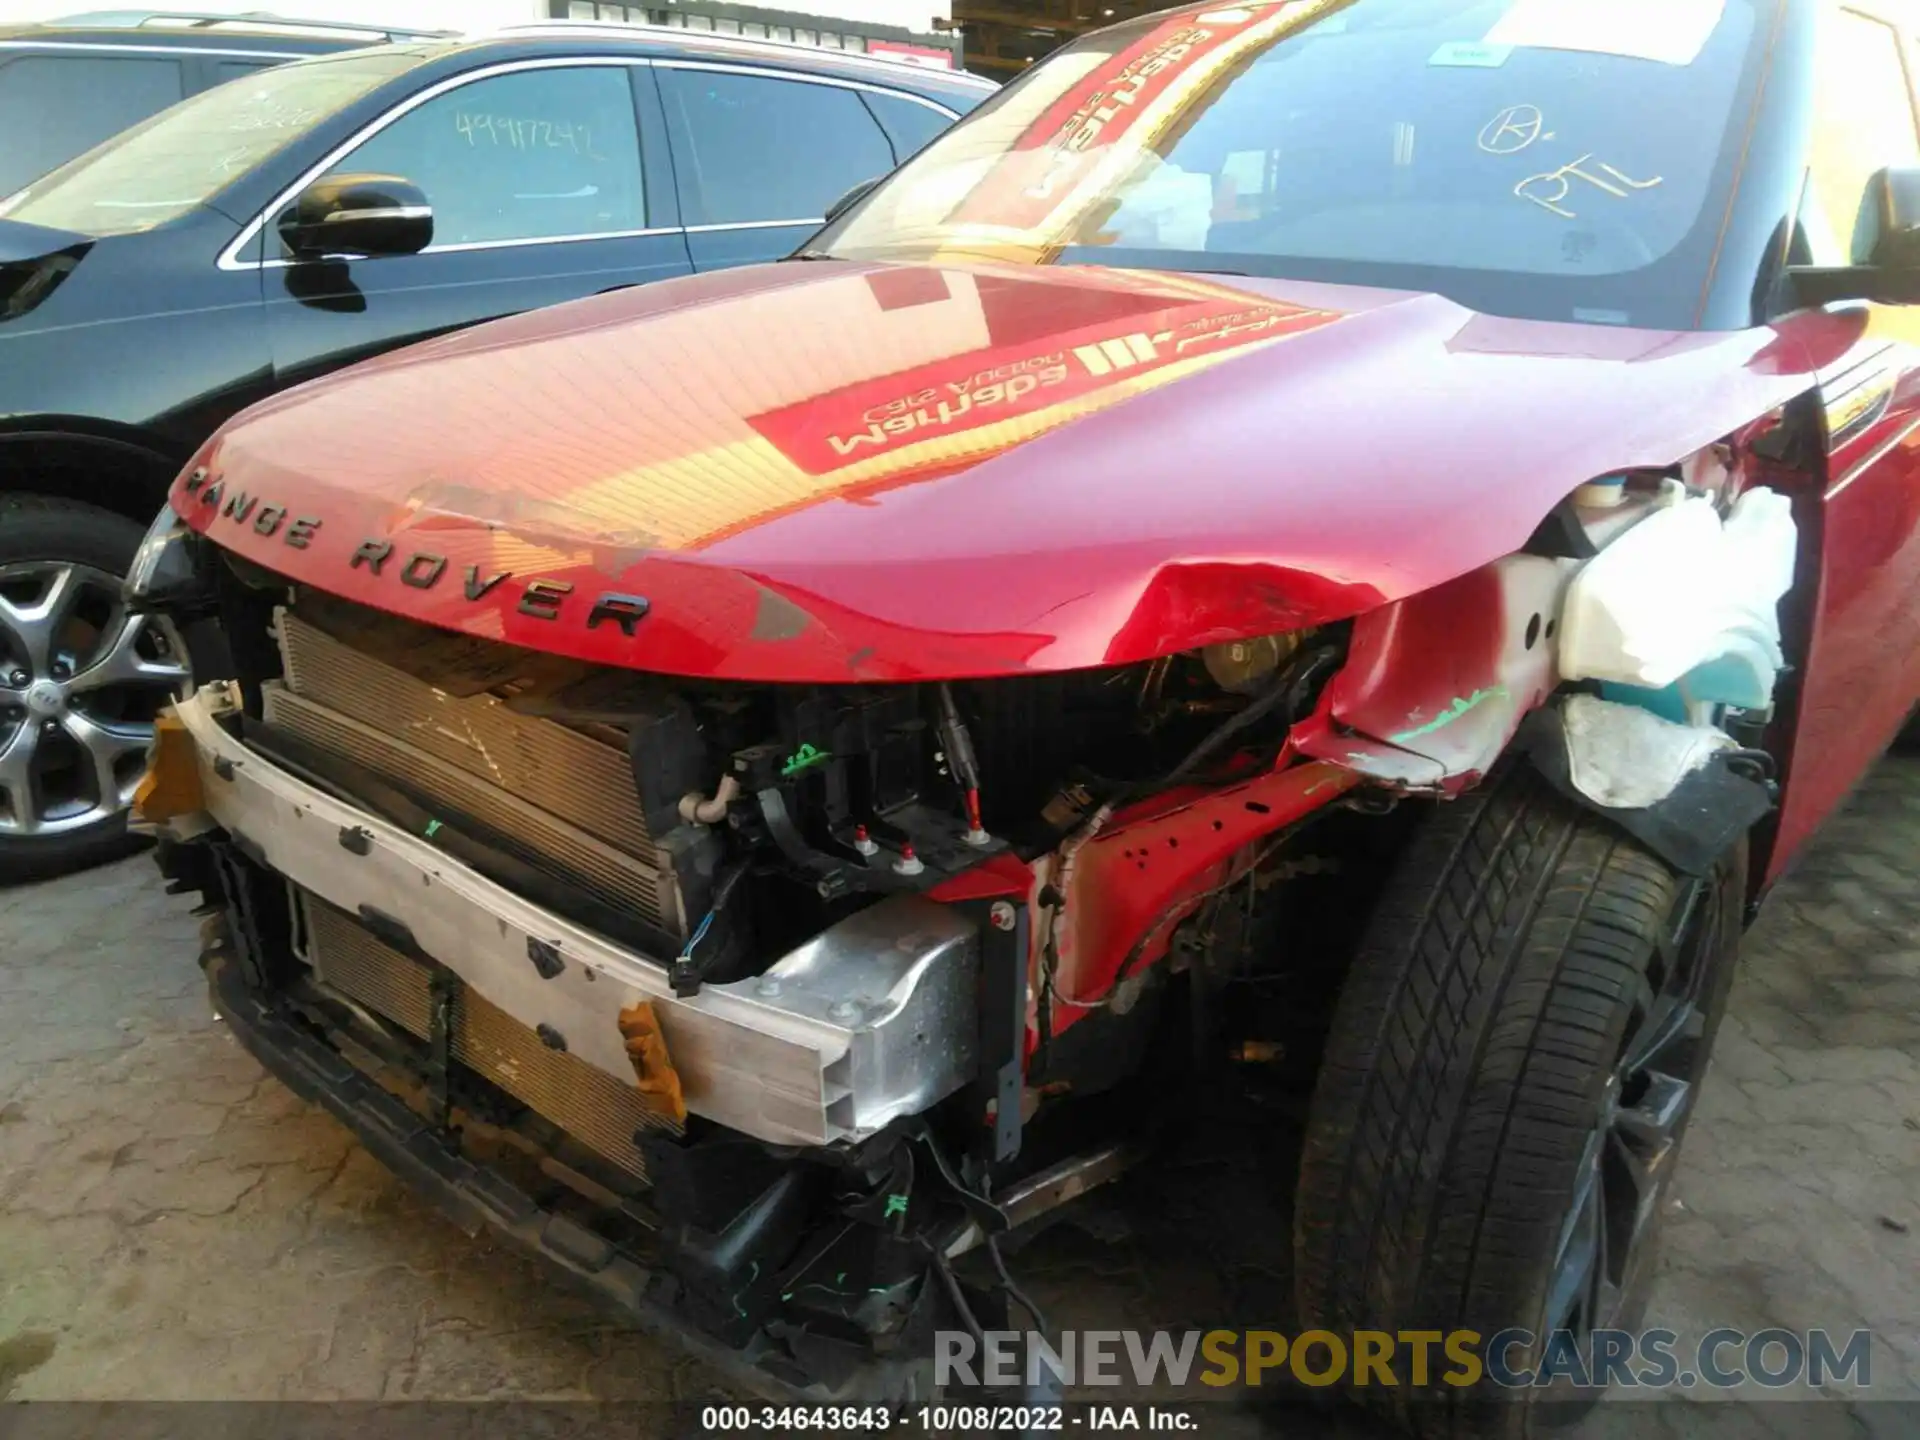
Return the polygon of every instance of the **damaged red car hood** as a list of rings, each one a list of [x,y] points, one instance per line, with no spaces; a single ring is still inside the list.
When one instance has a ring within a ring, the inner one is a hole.
[[[1608,471],[1674,462],[1804,389],[1802,358],[1775,333],[1679,334],[1486,318],[1433,295],[1079,267],[906,266],[795,262],[666,282],[479,327],[287,392],[230,422],[177,482],[172,503],[220,544],[298,581],[432,624],[583,659],[705,677],[815,682],[981,676],[1115,664],[1346,617],[1443,582],[1518,549],[1571,488]]]

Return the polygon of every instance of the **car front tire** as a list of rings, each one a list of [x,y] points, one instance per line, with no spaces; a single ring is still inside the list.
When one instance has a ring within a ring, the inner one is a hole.
[[[1300,1325],[1336,1333],[1475,1330],[1485,1340],[1513,1326],[1540,1336],[1564,1328],[1583,1346],[1595,1328],[1634,1328],[1644,1303],[1665,1196],[1731,982],[1745,896],[1745,842],[1705,879],[1689,880],[1519,767],[1479,793],[1436,809],[1412,841],[1376,912],[1342,992],[1313,1102],[1296,1201],[1295,1254]],[[1411,1432],[1428,1437],[1532,1437],[1569,1414],[1482,1383],[1467,1390],[1362,1390]],[[1507,1353],[1516,1371],[1539,1365],[1540,1343]]]

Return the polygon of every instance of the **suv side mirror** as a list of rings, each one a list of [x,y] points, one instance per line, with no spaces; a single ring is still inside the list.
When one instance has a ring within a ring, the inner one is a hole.
[[[1794,267],[1787,272],[1797,295],[1803,304],[1818,305],[1849,300],[1871,300],[1894,305],[1920,304],[1920,168],[1897,167],[1879,170],[1869,179],[1853,238],[1853,255],[1866,257],[1864,262],[1842,267]]]
[[[313,259],[328,255],[396,256],[417,253],[432,242],[433,212],[422,189],[401,177],[375,174],[345,174],[325,177],[311,184],[282,216],[277,227],[291,254],[298,259]]]
[[[835,200],[825,213],[824,219],[825,223],[831,223],[864,198],[881,183],[885,176],[875,176],[857,183]]]
[[[1902,167],[1879,170],[1869,181],[1856,229],[1855,252],[1866,251],[1869,265],[1879,270],[1920,271],[1920,169]]]

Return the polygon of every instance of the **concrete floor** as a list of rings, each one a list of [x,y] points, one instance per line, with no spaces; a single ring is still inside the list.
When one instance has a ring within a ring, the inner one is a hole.
[[[212,1018],[195,962],[197,926],[141,857],[93,873],[0,893],[0,1394],[18,1399],[703,1399],[720,1393],[710,1372],[604,1314],[527,1262],[459,1233],[409,1196],[334,1123],[270,1082]],[[1715,1326],[1874,1330],[1873,1399],[1920,1398],[1920,758],[1888,760],[1771,903],[1753,935],[1682,1167],[1650,1322],[1695,1335]],[[1205,1154],[1105,1196],[1080,1222],[1043,1232],[1017,1260],[1059,1327],[1252,1325],[1284,1291],[1284,1234],[1248,1235],[1218,1211],[1239,1203]],[[1920,1434],[1920,1408],[1840,1405],[1766,1408],[1765,1434]],[[1677,1404],[1636,1413],[1630,1433],[1699,1433],[1685,1419],[1707,1407]],[[1271,1421],[1220,1418],[1206,1433],[1274,1433]]]

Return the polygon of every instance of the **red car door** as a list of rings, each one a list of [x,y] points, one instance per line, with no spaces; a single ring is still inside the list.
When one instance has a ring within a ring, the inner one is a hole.
[[[1842,801],[1898,731],[1920,693],[1920,307],[1870,306],[1851,349],[1819,373],[1829,446],[1820,535],[1821,572],[1809,662],[1802,682],[1800,715],[1772,870],[1776,875],[1818,824]],[[1892,23],[1849,3],[1823,16],[1808,196],[1802,215],[1815,262],[1846,264],[1868,177],[1885,166],[1920,166],[1920,135],[1906,61],[1907,39]]]

